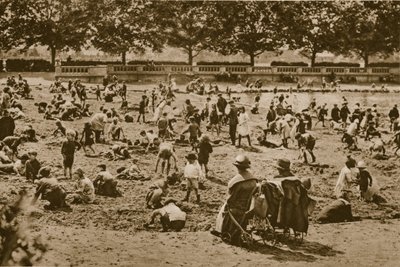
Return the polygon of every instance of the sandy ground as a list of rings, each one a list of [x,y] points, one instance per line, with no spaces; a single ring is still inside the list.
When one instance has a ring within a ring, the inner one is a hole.
[[[206,189],[201,192],[201,205],[184,204],[188,215],[188,221],[183,233],[159,233],[157,229],[146,232],[141,225],[149,218],[150,211],[145,206],[145,195],[148,188],[159,176],[153,173],[156,157],[152,154],[136,154],[140,167],[152,177],[151,181],[142,182],[121,180],[119,184],[124,196],[117,199],[98,197],[98,205],[73,206],[73,212],[43,211],[43,201],[30,209],[30,218],[34,234],[40,234],[46,241],[50,249],[45,255],[41,265],[64,265],[94,266],[117,265],[121,266],[144,265],[158,266],[163,265],[180,266],[193,265],[252,266],[256,265],[333,266],[339,264],[350,266],[395,266],[400,259],[399,250],[400,221],[392,218],[399,218],[400,160],[393,157],[386,161],[379,161],[370,158],[365,150],[368,144],[360,140],[362,151],[352,154],[358,160],[365,160],[371,173],[377,180],[381,188],[380,194],[389,201],[385,206],[360,202],[357,198],[352,199],[353,213],[362,218],[361,222],[325,225],[311,223],[309,234],[302,244],[280,244],[276,247],[262,246],[252,252],[224,244],[208,232],[214,225],[216,214],[226,195],[226,184],[235,172],[232,162],[237,154],[246,153],[252,161],[252,172],[260,179],[268,178],[275,174],[274,163],[276,159],[285,157],[293,161],[293,170],[300,177],[311,177],[313,185],[311,195],[318,199],[318,205],[311,219],[313,221],[319,210],[332,200],[333,189],[347,153],[340,142],[340,136],[319,126],[312,131],[318,139],[315,151],[318,163],[330,165],[322,171],[300,163],[294,144],[289,142],[290,149],[270,149],[257,146],[252,152],[248,149],[243,150],[229,145],[215,147],[209,164],[214,177],[206,182]],[[55,129],[54,121],[44,121],[33,104],[42,100],[50,101],[51,95],[46,91],[47,83],[32,79],[34,100],[23,100],[24,112],[29,115],[29,119],[17,121],[17,133],[28,123],[32,124],[41,138],[38,143],[26,143],[20,148],[21,152],[34,148],[38,150],[38,160],[52,166],[55,177],[62,177],[61,139],[50,136],[51,131]],[[347,94],[350,106],[359,101],[364,105],[370,105],[377,100],[381,112],[386,115],[392,104],[400,102],[400,94],[378,94],[364,95],[360,100],[361,94]],[[76,154],[75,167],[81,166],[90,178],[94,178],[95,166],[105,162],[112,173],[116,173],[116,169],[128,163],[123,161],[109,161],[104,158],[88,158],[80,151]],[[34,186],[15,176],[0,176],[0,195],[2,199],[13,199],[22,186],[33,192]],[[138,139],[140,130],[156,127],[146,124],[122,123],[125,132],[131,140]],[[257,135],[261,133],[260,127],[264,124],[265,115],[251,115],[252,137],[254,144]],[[134,85],[129,87],[128,100],[132,103],[138,103],[141,93],[132,90],[152,88],[152,86]],[[185,99],[189,97],[200,108],[203,97],[178,94],[175,106],[181,108]],[[180,171],[185,164],[184,157],[190,150],[186,147],[176,147]],[[106,103],[96,102],[91,94],[92,111],[97,111],[103,103],[106,108],[119,107],[120,102]],[[87,118],[72,122],[64,122],[65,126],[81,131]],[[341,99],[341,93],[329,94],[313,94],[318,99]],[[184,191],[177,187],[171,189],[170,195],[180,199],[184,198]],[[308,106],[308,94],[299,94],[300,106]],[[110,145],[94,145],[97,152],[108,151]],[[61,183],[72,189],[72,181],[62,179]],[[263,94],[262,101],[268,102],[273,94]],[[186,126],[180,120],[177,125],[178,133]],[[221,137],[228,138],[227,128]],[[279,138],[275,136],[270,139],[278,143]],[[384,139],[388,140],[392,136],[384,134]],[[389,127],[386,118],[383,127]]]

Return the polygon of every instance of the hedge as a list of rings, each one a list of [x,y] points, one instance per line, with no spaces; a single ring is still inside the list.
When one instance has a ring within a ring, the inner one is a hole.
[[[251,66],[251,64],[246,62],[225,62],[219,61],[221,62],[216,61],[210,62],[200,61],[196,63],[198,64],[196,65],[234,65],[247,66]]]
[[[303,62],[292,62],[276,61],[272,61],[271,64],[271,66],[303,66],[307,67],[308,65],[307,63]]]
[[[189,65],[186,62],[178,61],[153,61],[154,65]],[[130,61],[126,64],[131,65],[148,65],[150,62],[146,60],[133,60],[135,61]]]
[[[8,72],[53,72],[54,68],[50,62],[45,60],[40,59],[38,60],[13,59],[9,59],[7,60],[6,61],[6,67]]]
[[[62,66],[81,66],[106,65],[112,64],[116,65],[120,65],[123,64],[119,61],[102,61],[84,60],[74,60],[72,61],[63,61],[61,62]]]
[[[399,68],[400,66],[400,62],[373,62],[375,63],[371,63],[370,62],[369,67],[384,67]]]
[[[336,62],[338,63],[332,62],[318,62],[313,65],[316,67],[320,66],[333,67],[360,67],[360,65],[359,63],[343,62]]]

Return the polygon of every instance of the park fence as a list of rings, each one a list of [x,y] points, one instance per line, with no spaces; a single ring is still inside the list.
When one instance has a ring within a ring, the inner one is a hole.
[[[131,81],[131,82],[140,81],[156,82],[161,80],[163,81],[170,77],[191,79],[200,77],[210,81],[215,80],[220,80],[233,81],[250,79],[251,80],[260,79],[266,81],[284,82],[309,81],[321,82],[324,77],[328,82],[332,79],[340,79],[344,82],[400,82],[400,68],[378,67],[370,67],[366,68],[354,67],[327,67],[279,66],[265,67],[261,66],[219,65],[201,65],[197,66],[183,65],[99,65],[95,66],[56,66],[55,76],[62,79],[79,79],[85,82],[101,83],[104,77],[116,75],[120,80]]]

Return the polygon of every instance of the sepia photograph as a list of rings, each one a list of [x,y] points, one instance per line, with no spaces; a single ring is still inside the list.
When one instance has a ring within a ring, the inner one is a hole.
[[[283,0],[277,1],[253,0],[0,0],[0,266],[295,266],[300,267],[375,266],[400,266],[400,19],[400,1],[392,0]]]

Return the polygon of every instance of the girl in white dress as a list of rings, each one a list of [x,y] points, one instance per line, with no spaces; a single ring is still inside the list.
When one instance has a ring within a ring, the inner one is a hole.
[[[237,129],[239,137],[239,143],[238,145],[240,148],[241,144],[241,138],[243,137],[247,137],[248,143],[251,148],[250,134],[249,123],[250,120],[248,115],[245,111],[245,108],[243,107],[242,106],[239,110],[238,123],[238,127]]]

